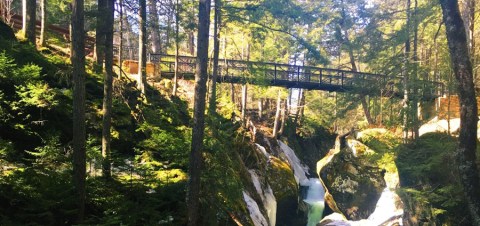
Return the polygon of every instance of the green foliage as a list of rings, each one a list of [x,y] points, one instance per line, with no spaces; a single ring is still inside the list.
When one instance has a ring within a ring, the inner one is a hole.
[[[453,156],[456,146],[456,139],[443,133],[432,133],[423,135],[423,136],[410,145],[404,145],[399,147],[396,161],[400,171],[400,177],[403,185],[414,186],[421,182],[430,183],[449,182],[456,181],[454,174],[454,168]]]
[[[71,178],[71,165],[70,161],[72,93],[69,75],[71,70],[63,58],[53,55],[43,56],[31,46],[0,40],[0,166],[0,225],[72,225],[76,213]],[[185,225],[185,186],[188,157],[190,130],[187,126],[190,120],[186,103],[177,98],[168,99],[153,92],[150,104],[144,104],[128,99],[136,94],[128,84],[124,86],[121,94],[115,94],[112,128],[113,140],[112,147],[114,179],[107,182],[95,177],[101,163],[101,115],[98,110],[103,92],[101,75],[87,75],[87,153],[87,160],[90,164],[87,187],[87,219],[85,223],[89,225],[154,225],[162,222],[172,225]],[[125,163],[125,159],[132,159],[134,146],[139,150],[137,160]],[[132,114],[143,120],[142,124],[134,120]]]
[[[75,207],[73,197],[73,188],[70,182],[70,172],[63,173],[47,170],[38,171],[30,168],[18,169],[8,176],[0,177],[0,225],[68,225],[72,224],[75,216]]]
[[[4,51],[0,53],[0,119],[2,123],[0,127],[3,132],[0,132],[0,136],[7,138],[15,142],[16,148],[33,151],[37,145],[40,145],[42,140],[47,140],[51,129],[56,130],[56,123],[62,123],[56,119],[49,123],[50,116],[60,116],[63,109],[69,109],[63,103],[61,106],[66,108],[54,108],[60,105],[60,99],[66,99],[62,92],[57,88],[53,88],[46,79],[46,75],[43,72],[43,68],[32,63],[20,64],[15,58],[11,56],[11,52]],[[23,53],[26,54],[30,53],[30,49],[19,49],[17,54]],[[29,142],[25,142],[18,138],[19,136]],[[17,153],[16,156],[22,156],[24,153]],[[43,59],[38,62],[46,64]]]
[[[367,146],[372,149],[378,152],[382,153],[391,152],[401,143],[401,139],[397,136],[391,132],[387,130],[369,129],[371,130],[366,130],[361,132],[362,134],[359,140]]]
[[[160,187],[152,188],[136,182],[134,184],[122,183],[116,181],[104,182],[99,178],[88,180],[88,197],[90,197],[88,205],[91,213],[84,224],[87,225],[157,225],[159,222],[166,221],[171,225],[180,225],[186,220],[181,217],[185,215],[184,203],[185,191],[185,183],[174,183]]]
[[[243,182],[246,170],[242,164],[239,154],[247,145],[241,141],[241,132],[239,125],[233,123],[229,120],[215,114],[207,116],[207,124],[206,133],[204,141],[205,145],[204,162],[204,172],[201,179],[202,186],[201,203],[204,209],[204,221],[209,225],[215,222],[222,222],[230,220],[227,211],[231,213],[243,212],[245,207],[238,204],[243,202],[242,190],[243,188]]]
[[[25,151],[34,157],[34,164],[35,166],[51,170],[65,170],[71,167],[68,160],[67,154],[64,148],[61,147],[59,140],[59,136],[55,135],[52,135],[42,142],[43,146],[36,147],[34,151]]]
[[[10,141],[4,140],[0,138],[0,159],[4,159],[8,161],[10,161],[14,159],[15,150],[12,142]]]
[[[422,136],[411,144],[398,146],[398,154],[395,161],[398,167],[401,185],[404,189],[403,190],[402,200],[408,200],[412,203],[424,203],[416,210],[412,210],[417,216],[428,213],[434,214],[431,221],[436,221],[440,224],[453,225],[452,222],[458,222],[462,221],[464,217],[463,213],[467,205],[463,197],[461,185],[454,160],[454,154],[457,144],[457,138],[448,135],[443,133],[430,133]]]

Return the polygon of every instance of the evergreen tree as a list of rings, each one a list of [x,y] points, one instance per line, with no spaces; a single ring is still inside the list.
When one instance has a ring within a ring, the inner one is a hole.
[[[84,0],[74,0],[72,4],[72,18],[71,22],[72,30],[72,48],[71,59],[73,67],[72,72],[74,88],[73,95],[73,178],[78,215],[78,223],[82,222],[84,217],[85,212],[86,188],[85,190],[86,168],[86,140],[85,117],[85,43],[84,20]]]
[[[216,111],[216,102],[217,86],[218,68],[219,55],[220,41],[220,27],[219,29],[221,22],[221,0],[215,0],[214,13],[214,28],[213,33],[214,31],[213,37],[214,41],[213,52],[213,68],[211,82],[211,88],[209,100],[209,112],[212,113]]]
[[[105,33],[107,29],[108,29],[106,23],[107,17],[108,11],[107,13],[107,8],[108,0],[97,0],[97,9],[96,24],[95,47],[95,71],[98,73],[102,73],[103,69],[103,65],[105,56],[105,50],[106,52],[105,45]]]
[[[106,70],[104,82],[103,112],[102,142],[102,154],[103,161],[102,163],[103,175],[106,179],[111,177],[111,136],[110,132],[111,128],[112,95],[113,85],[113,74],[114,76],[113,67],[113,37],[114,15],[114,0],[107,0],[106,9],[105,34],[105,70]]]
[[[202,174],[203,156],[202,158],[205,114],[206,96],[206,84],[208,76],[208,47],[209,35],[210,13],[211,0],[200,0],[199,4],[198,25],[197,54],[195,81],[194,103],[193,116],[192,136],[189,171],[189,176],[187,196],[188,222],[188,226],[194,226],[199,225],[200,197],[201,182],[200,178]]]
[[[40,46],[45,46],[46,42],[46,37],[45,30],[47,26],[47,0],[40,0],[41,8],[41,22],[40,41]]]
[[[476,154],[477,140],[477,129],[478,113],[473,80],[473,71],[471,62],[469,57],[466,34],[462,19],[459,12],[457,0],[440,0],[445,24],[449,50],[455,76],[458,82],[458,91],[461,109],[460,110],[460,118],[461,122],[459,140],[456,154],[458,167],[469,211],[474,225],[480,225],[480,190],[478,189],[480,185],[480,180],[476,162],[477,158]]]
[[[36,36],[35,32],[36,24],[36,0],[27,0],[23,2],[26,4],[26,14],[24,14],[25,20],[25,36],[29,42],[33,43],[34,45],[36,42]]]
[[[142,97],[146,98],[145,85],[146,87],[146,43],[147,39],[146,26],[146,21],[147,17],[146,10],[146,0],[140,0],[138,20],[139,20],[139,37],[138,60],[138,73],[137,86],[141,92],[142,96]]]

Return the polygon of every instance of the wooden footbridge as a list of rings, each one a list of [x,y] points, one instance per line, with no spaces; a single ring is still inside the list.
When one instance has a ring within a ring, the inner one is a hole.
[[[321,90],[333,92],[347,92],[366,95],[403,98],[403,78],[399,76],[392,76],[343,70],[275,63],[223,59],[219,59],[219,65],[218,82],[235,83],[248,83],[257,85],[276,86],[291,88],[299,88],[313,90]],[[417,90],[410,89],[409,93],[417,93],[420,98],[424,100],[430,100],[444,95],[444,87],[443,83],[431,81],[417,80],[414,83]],[[175,56],[171,55],[157,54],[149,54],[149,61],[155,65],[148,65],[163,77],[172,77],[175,70]],[[189,56],[178,56],[178,68],[179,76],[188,79],[192,79],[196,69],[196,58]],[[51,32],[62,34],[66,37],[68,36],[68,29],[63,28],[52,25],[48,27]],[[133,48],[123,47],[122,51],[127,58],[136,58],[136,47]],[[94,38],[87,36],[87,49],[93,50]],[[13,17],[15,28],[20,29],[19,25],[22,17],[17,15]],[[37,31],[41,22],[37,21]],[[116,53],[118,54],[118,48],[114,48]]]
[[[217,82],[236,83],[248,83],[258,85],[277,86],[291,88],[299,88],[313,90],[321,90],[335,92],[347,92],[375,96],[403,98],[403,78],[398,76],[388,76],[384,75],[316,67],[285,64],[223,59],[219,59],[219,70]],[[149,59],[155,66],[156,73],[160,72],[161,76],[172,77],[175,71],[175,56],[171,55],[155,54],[150,54]],[[421,100],[430,100],[444,95],[444,83],[419,80],[415,82],[417,89],[417,93],[421,95]],[[196,58],[188,56],[178,56],[178,72],[179,76],[191,80],[194,76],[196,68]]]

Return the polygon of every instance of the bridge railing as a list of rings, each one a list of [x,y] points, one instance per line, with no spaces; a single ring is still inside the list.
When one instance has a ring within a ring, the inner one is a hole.
[[[391,76],[368,73],[341,70],[315,67],[284,64],[248,61],[219,59],[218,69],[218,80],[221,82],[246,82],[258,84],[326,90],[331,91],[352,91],[356,93],[373,94],[377,95],[403,97],[403,77]],[[444,92],[443,83],[438,82],[418,80],[415,86],[410,86],[410,93],[416,93],[426,98],[431,98],[442,96]],[[175,56],[171,55],[150,54],[150,61],[155,62],[161,73],[170,74],[174,73],[175,67]],[[178,72],[183,75],[188,74],[192,75],[195,73],[196,61],[196,57],[184,56],[178,56]]]

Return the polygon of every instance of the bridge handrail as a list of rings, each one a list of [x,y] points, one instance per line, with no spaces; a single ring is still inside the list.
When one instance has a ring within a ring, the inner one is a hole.
[[[340,86],[342,89],[347,88],[354,89],[356,85],[366,86],[367,89],[374,89],[377,85],[377,89],[389,89],[399,95],[402,91],[403,82],[403,77],[399,76],[393,76],[371,73],[349,71],[345,70],[288,64],[268,62],[223,59],[219,59],[219,77],[224,78],[230,77],[243,78],[244,83],[246,80],[245,71],[258,70],[264,72],[264,76],[260,78],[273,80],[273,83],[282,81],[291,82],[300,82],[312,84],[316,84]],[[420,84],[414,88],[420,90],[424,95],[427,94],[434,96],[440,96],[444,94],[444,84],[440,82],[425,80],[417,80]],[[149,53],[149,61],[167,65],[169,72],[172,72],[172,66],[175,62],[175,55]],[[196,61],[196,57],[190,56],[178,56],[180,64],[184,65],[188,65],[187,69],[179,69],[183,72],[194,73],[194,69]],[[376,85],[370,83],[374,81]],[[234,75],[236,73],[241,75]]]
[[[281,66],[288,67],[301,67],[301,68],[318,70],[327,71],[340,72],[357,74],[371,76],[376,76],[383,77],[384,75],[372,73],[360,72],[353,72],[351,71],[338,69],[324,68],[312,66],[307,66],[292,64],[279,63],[271,62],[249,61],[244,60],[226,59],[222,59],[221,58],[218,60],[220,64],[226,61],[232,63],[254,64],[261,65]],[[150,59],[152,59],[152,56],[169,57],[175,58],[175,55],[164,54],[150,53]],[[177,57],[182,58],[187,58],[189,59],[196,60],[196,57],[192,56],[186,56],[180,55]],[[166,62],[171,62],[169,61],[163,61]],[[208,59],[212,60],[211,58]],[[152,61],[155,62],[157,61]]]

